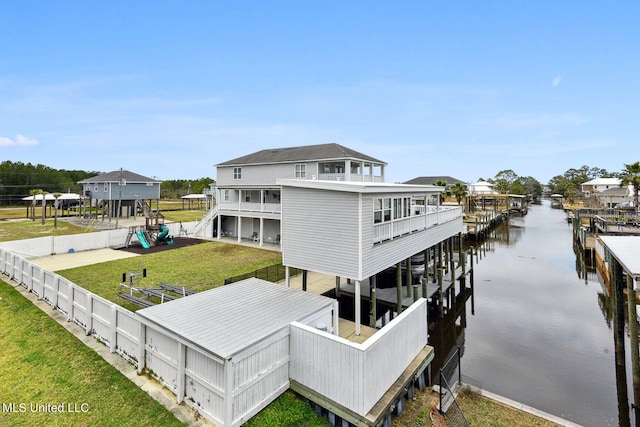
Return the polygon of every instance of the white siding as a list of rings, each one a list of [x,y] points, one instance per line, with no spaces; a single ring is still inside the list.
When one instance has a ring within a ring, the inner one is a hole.
[[[287,188],[282,195],[283,207],[282,220],[284,225],[283,230],[282,241],[287,243],[287,250],[283,252],[283,264],[304,269],[347,277],[357,277],[358,259],[359,206],[357,194],[332,192],[297,188]]]
[[[277,179],[295,179],[295,164],[305,164],[307,179],[312,179],[312,175],[317,175],[317,162],[302,162],[262,165],[226,166],[217,166],[217,179],[216,183],[217,187],[221,189],[227,187],[258,187],[271,186],[275,185]],[[233,173],[234,167],[242,167],[242,178],[239,180],[233,180]]]

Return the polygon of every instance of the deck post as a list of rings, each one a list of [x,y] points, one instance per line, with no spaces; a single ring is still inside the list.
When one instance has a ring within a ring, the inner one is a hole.
[[[437,262],[437,254],[438,254],[436,245],[435,244],[432,248],[433,252],[433,276],[432,283],[436,283],[437,277],[437,267],[438,269]]]
[[[355,284],[355,320],[355,332],[356,336],[360,336],[361,332],[361,288],[360,290],[361,281],[356,279]]]
[[[396,277],[397,299],[397,307],[396,311],[399,315],[402,311],[402,279],[401,264],[397,262],[396,267]]]
[[[440,318],[444,318],[444,304],[443,281],[442,257],[442,241],[438,245],[438,253],[437,262],[438,266],[437,271],[437,280],[439,292],[439,310]]]
[[[406,258],[406,270],[405,274],[407,287],[407,297],[411,298],[412,296],[412,291],[411,287],[412,281],[411,260],[411,257]]]
[[[339,298],[340,296],[340,276],[336,276],[335,279],[335,288],[336,298]]]
[[[638,340],[638,323],[636,307],[636,295],[634,287],[634,280],[631,274],[627,274],[627,293],[628,316],[631,351],[633,385],[635,417],[639,422],[640,410],[640,352]]]
[[[291,267],[287,266],[285,268],[285,278],[286,286],[289,287],[290,287],[290,268]]]
[[[451,278],[452,286],[454,286],[454,291],[455,289],[455,263],[453,257],[453,236],[452,236],[447,239],[448,243],[449,262],[449,266],[451,273]]]
[[[307,275],[308,271],[306,269],[302,271],[302,290],[306,292],[307,290]]]
[[[375,329],[377,317],[377,300],[376,295],[377,279],[375,274],[370,279],[370,313],[369,326]]]

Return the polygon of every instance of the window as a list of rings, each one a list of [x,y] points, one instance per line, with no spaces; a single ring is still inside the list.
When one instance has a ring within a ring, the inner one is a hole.
[[[108,185],[105,181],[104,186],[104,192],[107,192],[108,190]]]
[[[400,219],[410,217],[411,215],[412,197],[405,197],[403,198],[380,198],[374,199],[374,223],[388,222],[392,220]],[[391,216],[393,211],[393,217]]]
[[[304,164],[296,164],[295,167],[295,178],[305,178],[306,176],[306,165]]]
[[[224,190],[223,191],[223,199],[225,202],[229,202],[230,200],[230,190],[226,189]]]
[[[236,180],[240,180],[242,177],[242,168],[240,167],[235,167],[233,171],[233,179]]]
[[[96,192],[97,194],[98,190],[98,184],[96,183],[94,187],[94,192]]]
[[[374,223],[378,223],[391,221],[391,198],[378,198],[374,200]]]

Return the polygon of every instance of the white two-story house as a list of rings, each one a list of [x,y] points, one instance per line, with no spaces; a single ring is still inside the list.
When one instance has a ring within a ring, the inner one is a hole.
[[[338,144],[326,144],[264,150],[218,164],[217,169],[217,204],[212,213],[203,221],[204,235],[211,237],[232,237],[238,240],[249,239],[264,244],[279,244],[281,237],[282,190],[276,180],[285,179],[331,181],[383,182],[386,163]]]

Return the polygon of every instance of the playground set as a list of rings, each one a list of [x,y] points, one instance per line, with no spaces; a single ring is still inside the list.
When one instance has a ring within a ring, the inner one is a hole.
[[[142,260],[141,260],[137,271],[131,271],[122,274],[122,282],[120,283],[118,295],[125,300],[144,308],[156,305],[158,300],[161,303],[194,294],[196,291],[162,282],[155,288],[140,287],[141,278],[146,278],[147,274],[146,268],[142,268]]]
[[[157,245],[173,245],[174,243],[173,236],[169,235],[169,229],[164,223],[164,217],[159,211],[149,211],[145,216],[145,225],[137,226],[130,226],[125,243],[125,247],[129,247],[132,238],[135,233],[140,244],[144,249],[148,249],[152,246]]]

